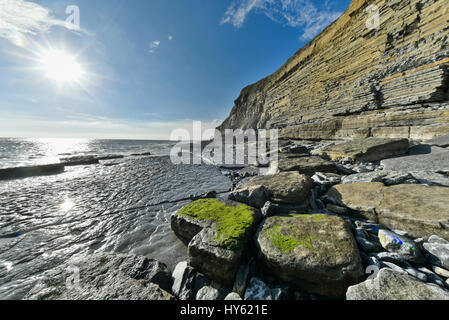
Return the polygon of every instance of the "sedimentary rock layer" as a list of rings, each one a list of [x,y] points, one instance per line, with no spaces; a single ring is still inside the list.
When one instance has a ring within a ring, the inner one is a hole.
[[[223,130],[229,128],[279,128],[281,137],[304,139],[330,139],[375,137],[429,139],[449,132],[449,97],[448,90],[449,40],[448,36],[449,22],[449,2],[445,0],[353,0],[348,9],[338,19],[292,57],[275,73],[243,89],[236,101],[230,115],[218,129]],[[372,22],[377,12],[367,10],[372,5],[377,6],[380,25],[374,29]]]

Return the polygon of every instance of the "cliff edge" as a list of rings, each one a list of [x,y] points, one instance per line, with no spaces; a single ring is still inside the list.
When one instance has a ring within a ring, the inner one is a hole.
[[[354,0],[342,16],[301,49],[273,74],[243,89],[234,106],[230,115],[218,129],[280,128],[280,137],[312,140],[378,137],[420,139],[430,139],[449,132],[449,0]],[[380,18],[378,27],[374,28],[376,16]]]

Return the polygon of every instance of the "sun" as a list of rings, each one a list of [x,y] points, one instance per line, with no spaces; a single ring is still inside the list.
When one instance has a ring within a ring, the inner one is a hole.
[[[79,81],[84,73],[80,64],[77,62],[75,57],[70,55],[65,52],[61,50],[55,50],[54,49],[43,52],[40,57],[40,67],[48,78],[55,81],[60,84],[65,83],[69,83]]]

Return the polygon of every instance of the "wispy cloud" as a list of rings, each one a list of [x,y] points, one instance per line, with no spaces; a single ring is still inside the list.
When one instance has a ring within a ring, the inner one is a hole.
[[[157,48],[159,47],[161,42],[159,40],[155,40],[157,41],[153,41],[150,45],[149,53],[150,51],[150,53],[154,53]]]
[[[0,0],[0,37],[5,38],[14,42],[17,42],[20,37],[27,34],[31,34],[32,35],[48,31],[53,26],[62,26],[70,29],[70,26],[65,21],[57,19],[51,16],[50,10],[42,6],[32,2],[21,0]]]
[[[300,28],[304,31],[300,37],[304,40],[310,40],[327,26],[341,15],[341,12],[331,9],[327,1],[319,5],[316,4],[311,0],[234,0],[227,9],[221,21],[221,24],[229,23],[238,28],[242,27],[248,15],[252,12],[263,14],[274,21],[291,27]]]
[[[168,38],[169,41],[173,40],[173,36],[171,35],[169,35]]]

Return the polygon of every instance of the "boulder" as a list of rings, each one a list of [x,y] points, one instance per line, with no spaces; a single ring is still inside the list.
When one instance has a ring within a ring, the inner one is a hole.
[[[260,278],[254,277],[252,278],[251,278],[247,288],[244,296],[244,300],[273,300],[271,294],[271,290]]]
[[[302,174],[313,176],[316,172],[320,172],[337,173],[337,169],[335,163],[316,156],[312,156],[308,157],[286,158],[280,158],[278,162],[278,167],[281,172],[292,171],[297,171]]]
[[[387,268],[382,268],[374,279],[369,279],[359,284],[349,287],[346,294],[347,300],[449,300],[449,292],[433,284],[427,284],[409,275]]]
[[[321,155],[326,155],[331,159],[335,161],[347,158],[350,158],[357,162],[370,162],[377,161],[405,154],[409,147],[409,141],[406,139],[394,139],[372,138],[365,139],[356,139],[338,144],[325,147],[320,150]]]
[[[430,257],[431,262],[443,268],[449,269],[449,244],[438,243],[434,242],[426,242],[422,245],[427,252]]]
[[[205,286],[199,290],[196,296],[196,300],[206,300],[210,301],[215,300],[220,300],[221,296],[222,296],[220,292],[216,289],[210,286]]]
[[[303,175],[295,171],[290,172],[283,172],[273,175],[263,175],[254,177],[244,183],[243,188],[258,186],[263,185],[269,194],[269,200],[275,202],[291,204],[301,204],[305,202],[310,190],[313,186],[313,182],[310,177]]]
[[[169,292],[171,285],[171,276],[166,266],[160,262],[140,256],[104,253],[73,257],[67,263],[45,273],[24,299],[37,300],[162,300],[174,300],[173,296]]]
[[[386,187],[381,183],[365,183],[343,184],[334,186],[328,191],[327,195],[335,200],[339,205],[343,205],[350,208],[351,214],[360,215],[368,219],[384,225],[391,229],[398,229],[405,230],[413,238],[425,237],[426,238],[434,234],[449,240],[449,188],[410,184],[404,184]]]
[[[363,274],[360,255],[349,225],[345,220],[336,216],[321,214],[304,215],[300,214],[288,214],[269,217],[260,225],[256,237],[256,245],[258,252],[258,258],[262,266],[270,273],[289,283],[294,284],[305,291],[329,297],[343,297],[348,286],[357,283],[361,278]]]
[[[172,278],[173,278],[172,292],[178,299],[183,300],[193,300],[194,296],[194,287],[196,272],[191,266],[189,266],[187,261],[182,261],[177,264],[173,272]]]
[[[230,293],[226,296],[224,300],[242,300],[242,299],[239,294],[235,293],[236,292],[232,292]]]
[[[265,187],[260,185],[261,186],[250,186],[246,188],[236,190],[231,192],[228,197],[231,200],[244,203],[256,208],[262,208],[269,198],[269,194]]]
[[[435,146],[437,146],[445,148],[449,147],[449,134],[445,134],[447,135],[440,136],[430,140],[427,140],[426,143],[427,144]]]
[[[233,287],[233,291],[240,295],[241,296],[243,296],[246,289],[246,288],[250,273],[250,264],[251,263],[241,264],[236,275],[235,281]]]
[[[262,217],[259,210],[240,203],[229,200],[215,199],[200,199],[185,206],[176,212],[171,218],[171,225],[174,232],[183,239],[189,241],[188,252],[191,265],[210,278],[220,283],[232,285],[243,254],[249,241]]]
[[[341,175],[333,173],[317,172],[311,177],[315,183],[320,184],[326,186],[330,186],[341,183],[342,177]]]
[[[406,238],[405,236],[401,236],[393,232],[386,230],[379,230],[378,234],[380,242],[383,248],[390,252],[400,254],[406,260],[414,263],[421,264],[425,263],[424,257],[419,247],[413,241]]]

